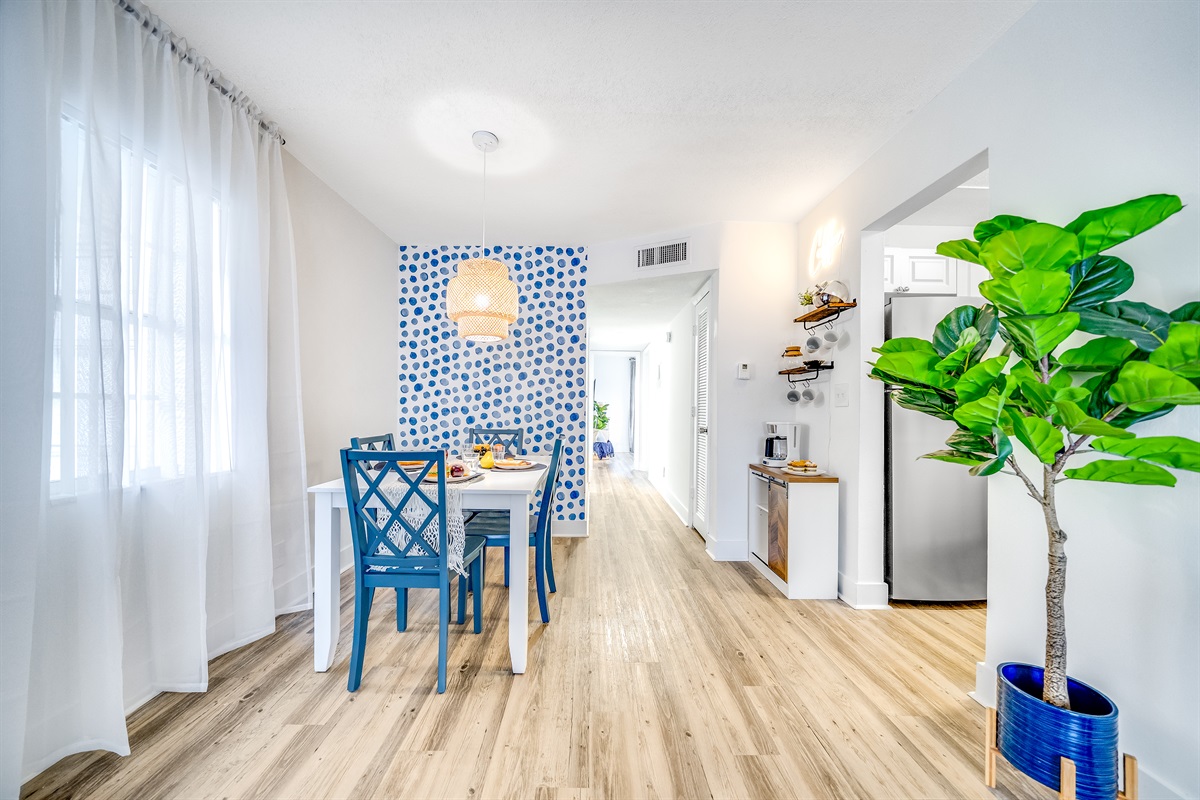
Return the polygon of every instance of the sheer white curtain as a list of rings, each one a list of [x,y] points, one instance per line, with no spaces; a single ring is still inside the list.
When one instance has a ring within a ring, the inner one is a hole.
[[[4,3],[3,142],[19,136],[26,159],[3,158],[24,181],[4,180],[3,328],[3,447],[0,454],[3,545],[2,796],[16,795],[21,781],[71,752],[98,748],[128,754],[124,713],[160,691],[204,691],[210,657],[273,632],[276,613],[310,605],[296,322],[295,267],[279,137],[261,124],[257,110],[139,3],[83,0],[76,2]]]

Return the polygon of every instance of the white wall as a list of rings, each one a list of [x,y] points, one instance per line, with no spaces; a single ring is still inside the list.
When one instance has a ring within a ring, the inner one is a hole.
[[[1040,3],[798,225],[798,253],[804,280],[815,230],[833,219],[847,231],[839,262],[831,270],[857,293],[862,307],[845,319],[850,338],[843,359],[858,368],[834,373],[849,386],[850,406],[831,409],[831,464],[843,480],[842,597],[865,606],[883,601],[882,387],[865,376],[869,348],[883,337],[877,254],[884,238],[859,232],[884,229],[985,166],[975,157],[987,151],[992,209],[1064,223],[1085,210],[1164,190],[1182,195],[1186,208],[1178,216],[1118,251],[1139,273],[1131,298],[1170,308],[1200,296],[1197,244],[1200,234],[1200,58],[1196,40],[1200,11],[1197,3]],[[1071,539],[1067,608],[1071,673],[1108,693],[1122,710],[1121,748],[1138,756],[1143,769],[1143,796],[1200,796],[1200,683],[1195,669],[1200,660],[1200,477],[1183,472],[1175,490],[1102,484],[1063,486],[1060,516]],[[980,672],[978,694],[990,701],[996,664],[1008,658],[1040,662],[1043,644],[1044,533],[1030,503],[1010,477],[996,476],[990,485],[987,664]],[[1141,427],[1142,433],[1200,434],[1200,412],[1190,408]],[[945,176],[936,192],[923,192]]]
[[[630,359],[640,359],[640,353],[629,351],[609,351],[591,350],[590,355],[591,379],[588,388],[589,396],[593,401],[608,405],[607,413],[609,418],[608,433],[615,452],[630,452],[631,402],[631,384]]]
[[[890,247],[913,248],[927,248],[932,249],[942,242],[956,239],[971,238],[973,234],[973,226],[933,226],[900,224],[892,227],[885,232],[885,245]]]
[[[710,374],[710,440],[712,444],[710,483],[710,532],[708,550],[716,560],[746,560],[749,556],[747,519],[749,463],[761,460],[765,422],[791,419],[794,412],[786,398],[787,380],[778,374],[780,357],[787,345],[797,343],[801,330],[792,320],[799,312],[794,225],[739,222],[725,224],[721,245],[720,267],[715,282],[716,310]],[[741,361],[751,363],[751,379],[737,380],[736,365]]]
[[[311,485],[340,477],[339,451],[355,436],[396,431],[397,315],[397,246],[285,150],[284,167],[293,222],[297,264],[302,396],[307,473]],[[352,564],[347,524],[343,522],[342,567]]]

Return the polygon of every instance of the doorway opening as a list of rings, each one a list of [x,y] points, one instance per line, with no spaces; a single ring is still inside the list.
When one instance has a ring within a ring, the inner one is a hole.
[[[659,496],[684,525],[702,532],[707,529],[707,356],[712,328],[708,292],[712,271],[698,271],[588,286],[588,405],[592,412],[590,478],[603,470],[610,481],[640,481]],[[698,356],[703,357],[703,366],[698,368]]]

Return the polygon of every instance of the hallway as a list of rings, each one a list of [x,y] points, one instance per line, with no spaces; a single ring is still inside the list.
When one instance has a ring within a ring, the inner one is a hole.
[[[900,607],[885,611],[855,611],[837,602],[788,602],[746,564],[714,563],[641,475],[615,459],[591,463],[590,538],[554,542],[559,591],[551,597],[551,624],[531,623],[529,673],[511,676],[503,616],[507,611],[498,552],[489,563],[484,634],[451,628],[448,692],[436,695],[436,612],[433,592],[414,592],[407,634],[394,630],[394,596],[380,595],[373,613],[362,687],[354,696],[345,691],[353,590],[343,588],[342,636],[335,668],[325,675],[311,672],[311,613],[281,617],[277,634],[212,661],[208,694],[161,694],[130,717],[132,757],[90,754],[68,757],[24,787],[23,797],[444,797],[581,798],[702,797],[939,798],[990,797],[981,780],[983,710],[966,695],[983,652],[984,610],[980,607]],[[1016,776],[1002,766],[1000,796]]]

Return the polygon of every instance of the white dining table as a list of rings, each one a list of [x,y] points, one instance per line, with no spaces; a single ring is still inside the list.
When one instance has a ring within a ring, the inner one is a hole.
[[[505,510],[510,513],[509,647],[513,673],[526,672],[528,645],[529,590],[528,537],[529,503],[546,478],[548,468],[524,471],[487,470],[481,480],[460,484],[463,510]],[[314,667],[317,672],[326,672],[333,662],[340,631],[340,563],[342,511],[348,507],[344,481],[340,478],[307,488],[315,497],[316,509],[314,523]],[[527,456],[528,460],[545,464],[549,459]]]

